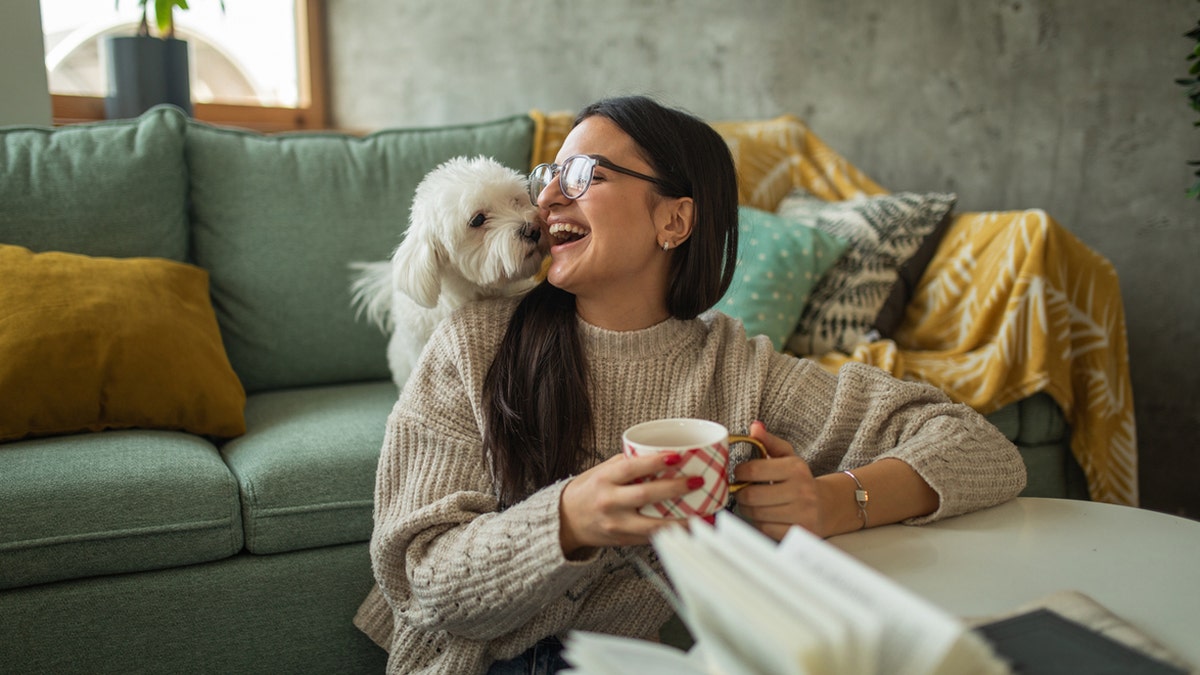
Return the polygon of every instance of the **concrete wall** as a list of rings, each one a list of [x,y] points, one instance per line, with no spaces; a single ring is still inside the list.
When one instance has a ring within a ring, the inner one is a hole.
[[[0,125],[26,124],[49,125],[51,120],[51,111],[44,60],[39,0],[5,0],[5,6],[0,12],[0,70]]]
[[[1191,44],[1181,35],[1195,25],[1200,8],[1193,0],[904,0],[803,0],[547,2],[540,0],[411,0],[393,3],[327,0],[334,119],[343,127],[357,129],[480,121],[529,110],[574,110],[604,94],[649,93],[709,119],[760,118],[787,112],[802,116],[824,140],[882,184],[894,190],[953,190],[964,211],[1041,207],[1116,265],[1126,306],[1139,436],[1143,505],[1200,518],[1200,433],[1200,265],[1200,204],[1184,198],[1192,177],[1186,160],[1200,158],[1200,135],[1176,78],[1185,76]]]

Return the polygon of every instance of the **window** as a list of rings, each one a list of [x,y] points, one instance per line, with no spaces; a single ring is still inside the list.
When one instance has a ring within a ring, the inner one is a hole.
[[[268,131],[323,128],[327,125],[321,0],[255,0],[251,2],[225,2],[225,12],[217,0],[192,0],[188,11],[175,11],[176,36],[188,41],[191,53],[191,82],[194,116],[201,120]],[[106,83],[104,41],[110,35],[135,35],[142,15],[136,0],[41,0],[46,62],[55,124],[103,119]],[[153,5],[150,1],[150,20],[153,24]]]

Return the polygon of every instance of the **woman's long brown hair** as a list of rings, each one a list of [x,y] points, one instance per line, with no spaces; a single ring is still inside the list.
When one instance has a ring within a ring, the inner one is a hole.
[[[485,424],[483,443],[484,461],[490,465],[502,508],[513,505],[538,489],[585,469],[592,424],[585,355],[579,338],[574,296],[544,281],[524,297],[515,310],[483,385]],[[692,319],[715,304],[726,291],[732,279],[737,249],[737,184],[731,155],[723,139],[708,125],[687,113],[667,108],[644,96],[605,99],[587,107],[576,117],[575,126],[590,116],[604,116],[630,136],[663,185],[656,188],[665,198],[692,197],[696,222],[691,236],[673,254],[667,305],[673,318]]]

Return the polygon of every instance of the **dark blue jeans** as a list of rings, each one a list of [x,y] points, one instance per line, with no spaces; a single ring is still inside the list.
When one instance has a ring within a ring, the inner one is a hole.
[[[512,659],[493,663],[487,672],[487,675],[547,675],[559,672],[570,667],[561,655],[564,645],[555,637],[548,637],[541,640],[523,653]]]

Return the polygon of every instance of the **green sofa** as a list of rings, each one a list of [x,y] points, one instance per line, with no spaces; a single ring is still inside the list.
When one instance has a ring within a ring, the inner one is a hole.
[[[487,154],[516,169],[529,167],[535,120],[523,115],[473,125],[384,131],[363,137],[330,133],[268,136],[196,123],[171,107],[159,107],[136,119],[64,128],[0,128],[0,245],[118,259],[149,258],[185,262],[207,271],[212,309],[229,364],[244,392],[244,432],[227,438],[171,426],[43,434],[0,442],[0,670],[15,673],[113,672],[316,673],[382,672],[386,656],[351,625],[351,617],[372,584],[368,552],[374,475],[386,417],[398,394],[387,371],[385,336],[355,317],[349,303],[348,262],[384,258],[399,241],[415,184],[433,167],[451,156]],[[1082,475],[1067,449],[1068,429],[1051,399],[1040,394],[989,416],[1021,449],[1030,468],[1028,495],[1087,497]],[[27,400],[28,391],[0,388],[0,408]]]

